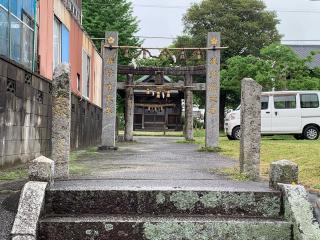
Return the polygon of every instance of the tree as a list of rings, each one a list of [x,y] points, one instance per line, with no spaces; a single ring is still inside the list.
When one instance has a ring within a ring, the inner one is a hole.
[[[198,4],[194,4],[188,10],[184,17],[185,32],[185,36],[180,36],[175,43],[176,47],[191,46],[199,47],[206,46],[207,32],[221,32],[222,41],[222,45],[230,47],[226,50],[222,51],[222,67],[224,68],[227,60],[234,56],[245,56],[249,55],[260,56],[260,49],[273,43],[279,42],[281,37],[278,32],[276,26],[279,22],[276,17],[276,13],[266,10],[265,4],[259,0],[204,0]],[[232,97],[237,96],[237,92],[230,90],[231,89],[222,85],[227,82],[222,82],[220,101],[220,128],[223,128],[225,106]],[[189,64],[193,64],[192,60]]]
[[[263,91],[270,91],[274,88],[276,90],[320,90],[320,68],[311,69],[309,66],[313,59],[314,53],[304,59],[300,58],[292,49],[286,46],[276,44],[272,44],[260,50],[260,57],[256,57],[251,55],[247,56],[237,56],[227,59],[226,66],[221,72],[222,90],[228,92],[233,92],[236,96],[235,101],[230,102],[232,107],[236,106],[239,102],[240,96],[240,90],[241,80],[245,77],[249,77],[254,79],[263,86]]]
[[[82,0],[83,8],[83,25],[84,27],[91,37],[98,38],[104,38],[106,31],[117,31],[119,34],[119,45],[140,45],[139,39],[133,36],[138,32],[138,20],[133,15],[132,4],[127,0]],[[120,56],[120,62],[124,64],[129,62],[129,58],[125,58],[123,53]],[[93,40],[97,48],[100,49],[101,45],[101,40]]]
[[[279,22],[276,17],[275,12],[267,11],[265,5],[261,0],[203,0],[201,3],[193,5],[187,12],[184,17],[185,33],[188,35],[178,39],[177,44],[180,42],[194,44],[197,46],[205,46],[206,44],[207,33],[212,31],[217,32],[221,32],[222,36],[222,45],[230,47],[228,50],[223,51],[224,60],[236,55],[248,55],[250,54],[256,56],[260,54],[260,49],[271,44],[272,43],[279,42],[281,37],[278,32],[276,26]],[[186,37],[191,36],[191,40]]]

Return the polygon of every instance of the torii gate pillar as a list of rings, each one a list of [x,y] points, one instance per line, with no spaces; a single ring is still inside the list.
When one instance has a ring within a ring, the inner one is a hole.
[[[185,135],[185,139],[188,140],[193,140],[194,136],[193,131],[193,94],[192,89],[188,88],[185,91]],[[191,74],[186,74],[185,77],[185,85],[188,86],[192,86],[193,81],[192,76]]]
[[[215,148],[219,146],[219,108],[220,86],[220,50],[207,50],[207,62],[206,85],[206,148]],[[208,38],[207,47],[209,48],[220,47],[221,40],[220,33],[213,32],[208,33]]]
[[[127,142],[133,141],[133,137],[134,117],[134,91],[133,87],[127,87],[125,90],[126,95],[125,98],[125,132],[124,137],[125,141],[129,141]],[[129,85],[133,85],[133,76],[132,74],[128,74],[127,77],[127,84]]]
[[[98,149],[103,150],[116,149],[115,145],[116,121],[116,109],[117,87],[117,77],[118,55],[118,49],[110,48],[113,46],[118,46],[118,32],[106,32],[105,39],[105,45],[103,49],[103,75],[102,106],[103,110],[102,125],[102,133],[101,140],[102,146]]]

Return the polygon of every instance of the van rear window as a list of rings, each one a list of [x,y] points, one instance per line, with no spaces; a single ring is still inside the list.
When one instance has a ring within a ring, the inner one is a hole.
[[[295,109],[296,107],[296,95],[280,95],[278,96],[274,96],[274,105],[275,109]]]
[[[319,108],[319,99],[317,94],[300,94],[300,98],[301,108]]]
[[[261,99],[261,109],[264,110],[268,109],[269,107],[269,97],[267,96],[262,96]]]

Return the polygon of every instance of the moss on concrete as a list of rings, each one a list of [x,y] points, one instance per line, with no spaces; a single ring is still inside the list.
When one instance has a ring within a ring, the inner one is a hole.
[[[207,194],[206,194],[200,198],[201,203],[207,208],[213,208],[218,207],[221,203],[223,198],[222,193],[218,192],[212,192]]]
[[[144,235],[147,240],[171,240],[175,239],[186,240],[218,240],[222,239],[245,240],[250,240],[254,239],[259,240],[287,240],[291,238],[290,224],[265,223],[251,222],[253,221],[241,222],[233,221],[231,222],[222,221],[218,222],[197,223],[189,222],[180,223],[176,222],[154,223],[144,223]]]
[[[173,202],[174,205],[177,209],[182,210],[190,210],[194,208],[196,203],[199,201],[199,198],[197,193],[195,192],[175,192],[177,193],[173,193],[170,197],[170,201]]]
[[[226,212],[230,212],[236,209],[241,209],[247,212],[258,213],[265,217],[270,217],[279,216],[280,212],[280,205],[281,205],[279,196],[265,196],[260,198],[256,198],[255,194],[247,192],[248,193],[226,192],[210,192],[206,193],[186,192],[178,192],[174,193],[170,196],[170,200],[178,210],[184,210],[182,211],[191,210],[196,208],[197,204],[201,203],[206,208],[210,208],[212,209],[222,207]],[[158,204],[162,204],[165,200],[165,197],[161,194],[157,194],[156,199]]]
[[[108,232],[113,230],[113,228],[114,228],[112,224],[104,223],[104,229]]]
[[[90,239],[94,239],[95,237],[99,236],[99,231],[90,229],[89,229],[85,231],[86,235],[91,237],[90,238]]]
[[[292,185],[280,184],[280,186],[284,193],[285,211],[285,218],[293,223],[293,240],[320,240],[320,228],[318,223],[314,219],[313,211],[312,206],[309,201],[307,192],[303,186],[296,185]]]
[[[257,208],[259,212],[263,213],[263,216],[268,217],[272,217],[281,213],[279,207],[281,203],[280,204],[280,199],[277,197],[264,197],[259,201],[257,203]]]
[[[164,204],[166,199],[164,194],[160,192],[160,193],[157,194],[156,199],[157,204]]]

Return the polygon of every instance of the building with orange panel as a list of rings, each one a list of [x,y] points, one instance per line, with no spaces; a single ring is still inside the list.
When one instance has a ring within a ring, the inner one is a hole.
[[[39,15],[38,20],[39,30],[38,39],[39,73],[49,79],[52,79],[54,68],[60,63],[70,63],[71,69],[71,89],[74,94],[85,99],[101,108],[101,93],[102,71],[102,59],[90,38],[85,32],[81,25],[81,1],[69,0],[40,0],[38,8]]]

